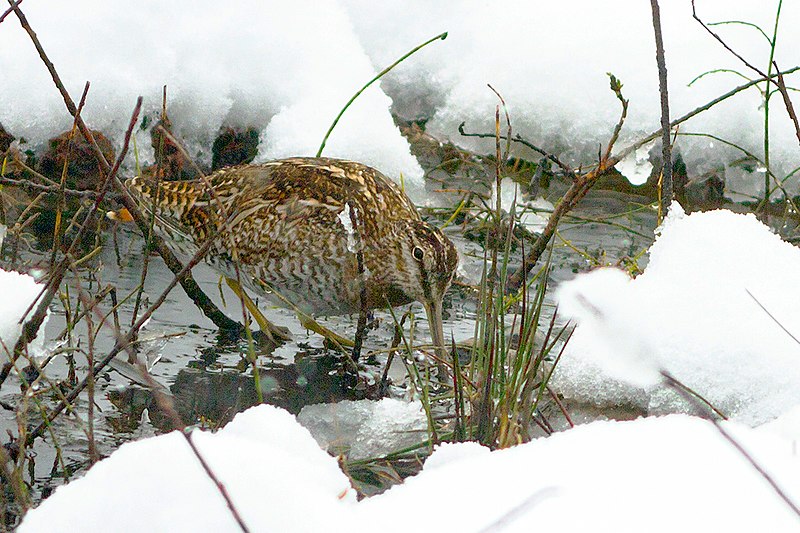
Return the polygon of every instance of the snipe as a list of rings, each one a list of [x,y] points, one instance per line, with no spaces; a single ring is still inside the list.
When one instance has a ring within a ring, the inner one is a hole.
[[[278,305],[290,303],[309,315],[339,315],[419,301],[425,306],[435,348],[443,356],[442,298],[453,278],[457,265],[457,252],[451,241],[439,230],[422,220],[414,206],[397,185],[378,171],[360,163],[328,158],[295,158],[222,169],[204,179],[161,183],[158,195],[153,185],[137,178],[127,180],[128,187],[145,210],[155,209],[157,225],[169,244],[183,255],[192,255],[207,238],[215,238],[206,260],[229,277],[234,275],[234,261],[238,264],[242,281],[247,286],[262,293],[265,286],[279,294],[265,294]]]

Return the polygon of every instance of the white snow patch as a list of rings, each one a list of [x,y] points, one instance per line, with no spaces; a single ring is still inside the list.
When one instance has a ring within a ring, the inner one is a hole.
[[[794,447],[795,454],[797,454],[797,447],[800,442],[800,405],[796,405],[775,419],[758,427],[759,430],[769,432],[784,438],[792,442]]]
[[[583,294],[606,319],[601,322],[586,314],[578,317],[580,323],[554,373],[553,386],[569,398],[602,406],[635,404],[653,414],[688,409],[673,392],[645,380],[636,380],[638,359],[662,367],[734,419],[753,425],[769,421],[800,402],[800,346],[748,295],[748,290],[789,331],[800,337],[800,298],[794,288],[800,286],[800,251],[770,231],[752,215],[742,215],[723,210],[684,215],[678,206],[667,218],[649,254],[649,262],[643,274],[629,282],[622,273],[607,271],[591,272],[561,286],[560,295]],[[563,300],[569,309],[570,297]],[[634,377],[619,374],[630,371]]]
[[[456,463],[462,461],[468,461],[477,457],[490,453],[490,449],[476,442],[466,442],[462,443],[443,443],[436,446],[432,454],[425,460],[424,469],[427,471]]]
[[[5,360],[13,350],[22,330],[20,320],[34,301],[39,297],[44,285],[37,282],[32,276],[12,271],[7,271],[0,269],[0,319],[0,360]],[[37,337],[28,347],[31,354],[37,356],[42,354],[44,350],[44,330],[47,318],[40,328]],[[35,306],[32,311],[25,318],[29,318],[35,310]]]
[[[641,185],[645,183],[650,176],[653,170],[653,166],[650,160],[650,150],[652,147],[652,143],[636,150],[616,164],[616,169],[634,185]]]
[[[365,520],[372,521],[410,507],[430,531],[499,531],[510,532],[555,529],[565,531],[670,531],[714,529],[736,531],[758,530],[794,531],[800,522],[751,467],[706,421],[682,415],[625,422],[596,422],[509,449],[486,453],[428,469],[381,495],[360,502],[359,511]],[[796,502],[800,495],[800,462],[788,453],[785,441],[733,424],[725,424]],[[441,512],[453,508],[461,509],[458,513]]]
[[[560,309],[566,318],[575,319],[580,325],[581,335],[594,339],[596,343],[593,350],[586,352],[586,356],[591,358],[610,376],[639,387],[651,387],[661,381],[661,367],[651,344],[659,333],[658,324],[637,320],[640,312],[640,304],[631,287],[632,281],[624,271],[611,268],[603,268],[580,276],[570,283],[563,284],[557,294]],[[607,305],[611,300],[614,305]],[[648,326],[648,330],[641,329]]]

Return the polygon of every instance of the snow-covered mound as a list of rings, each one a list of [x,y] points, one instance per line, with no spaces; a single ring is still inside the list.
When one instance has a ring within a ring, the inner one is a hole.
[[[427,130],[488,154],[494,151],[493,140],[460,137],[457,126],[465,121],[469,132],[493,132],[496,96],[485,84],[492,84],[509,104],[514,132],[573,161],[585,163],[596,160],[598,143],[605,145],[619,117],[619,103],[608,87],[607,71],[615,74],[624,83],[623,92],[631,102],[621,145],[636,135],[658,129],[660,113],[653,29],[649,2],[575,0],[554,2],[464,0],[455,4],[417,0],[395,4],[357,0],[342,0],[367,52],[377,65],[388,64],[413,42],[420,42],[442,31],[449,31],[448,39],[388,75],[383,85],[395,103],[395,109],[408,116],[432,117]],[[756,77],[692,19],[691,2],[687,0],[660,2],[668,74],[671,115],[676,118],[747,81],[731,72],[708,75],[688,88],[694,78],[713,69],[731,69]],[[763,154],[763,100],[758,90],[750,89],[683,125],[680,131],[711,133],[733,142],[757,154]],[[707,22],[735,20],[757,24],[771,36],[777,2],[696,0],[698,15]],[[799,165],[800,149],[779,94],[771,100],[772,161],[784,175]],[[732,48],[766,72],[771,48],[758,30],[742,25],[714,26]],[[743,154],[708,138],[681,138],[677,141],[688,163],[700,172],[722,165]],[[792,21],[800,19],[800,3],[783,1],[775,57],[782,69],[800,65],[800,36],[790,30]],[[734,185],[743,192],[755,192],[760,181],[748,175]],[[796,83],[797,76],[787,78],[787,84]]]
[[[402,532],[412,528],[418,531],[530,531],[542,529],[610,531],[796,531],[800,521],[757,473],[708,422],[681,414],[629,422],[596,422],[506,450],[491,452],[474,443],[442,445],[429,459],[422,472],[381,495],[358,502],[334,459],[320,450],[309,433],[284,411],[264,405],[247,410],[215,435],[195,430],[191,436],[217,478],[223,483],[236,509],[250,531]],[[19,533],[46,531],[239,531],[228,508],[180,434],[172,433],[127,444],[89,470],[86,476],[61,488],[25,517]],[[800,500],[800,465],[789,441],[728,422],[726,426],[794,501]]]
[[[473,443],[449,445],[434,453],[422,473],[382,495],[362,501],[358,508],[365,520],[374,520],[413,507],[427,531],[485,531],[524,532],[544,530],[649,532],[672,531],[796,531],[800,520],[770,489],[750,465],[706,421],[680,414],[661,418],[651,418],[628,422],[595,422],[509,449],[487,453]],[[796,501],[800,496],[800,463],[788,442],[732,424],[725,425]]]
[[[221,126],[257,127],[261,132],[260,159],[315,154],[330,124],[351,96],[377,73],[362,47],[344,10],[333,0],[309,2],[245,1],[223,7],[209,0],[191,3],[146,1],[132,5],[120,0],[92,0],[79,4],[32,2],[22,8],[75,100],[79,98],[86,80],[93,82],[83,115],[91,126],[106,133],[119,147],[137,96],[145,96],[145,114],[152,125],[160,112],[163,84],[168,88],[168,113],[178,135],[190,142],[190,153],[210,162],[210,147]],[[0,71],[5,81],[0,88],[0,121],[8,131],[37,145],[71,126],[72,120],[26,33],[12,15],[0,29]],[[421,170],[389,114],[390,101],[377,84],[362,94],[343,116],[327,144],[325,155],[354,159],[373,165],[397,179],[402,172],[410,185],[420,185]],[[147,160],[150,150],[149,132],[139,130],[137,146]]]
[[[658,370],[665,369],[732,418],[753,425],[771,420],[800,402],[800,344],[782,329],[781,325],[798,338],[800,328],[800,250],[785,242],[752,215],[742,215],[723,210],[685,215],[676,204],[649,253],[649,262],[644,272],[633,281],[619,271],[601,270],[582,275],[560,287],[561,310],[578,318],[579,325],[557,367],[552,384],[566,397],[599,405],[633,404],[654,414],[687,408],[673,393],[658,383]]]
[[[108,458],[91,468],[86,476],[58,489],[36,509],[28,512],[19,532],[50,531],[100,532],[111,531],[239,531],[238,527],[214,483],[207,475],[182,435],[173,433],[124,444]],[[234,503],[243,521],[254,531],[327,531],[331,522],[342,524],[355,496],[347,478],[338,467],[335,459],[321,450],[306,429],[299,425],[288,412],[268,405],[260,405],[236,416],[234,420],[217,433],[195,431],[190,435],[201,454]]]

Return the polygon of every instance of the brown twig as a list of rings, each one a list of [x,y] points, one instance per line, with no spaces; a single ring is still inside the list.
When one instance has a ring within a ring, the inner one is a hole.
[[[88,406],[87,415],[88,451],[91,465],[96,463],[99,459],[94,432],[95,377],[93,372],[94,368],[94,347],[95,335],[93,321],[91,312],[87,312],[85,316],[87,327],[87,350],[86,354],[88,370],[87,379]],[[84,310],[91,310],[96,308],[96,304],[93,305],[89,297],[84,291],[80,291],[79,294],[84,305]]]
[[[77,126],[73,118],[73,123],[68,136],[68,145],[62,168],[61,177],[59,186],[58,199],[55,222],[53,230],[53,242],[51,251],[50,266],[51,271],[55,267],[58,252],[61,247],[62,229],[61,225],[63,216],[66,209],[66,195],[65,195],[67,176],[69,166],[68,161],[72,154],[71,153],[74,146],[74,140]],[[87,80],[80,99],[76,116],[80,117],[88,95],[90,84]],[[62,233],[65,237],[70,228]]]
[[[562,169],[566,175],[572,178],[576,177],[573,169],[554,155],[526,140],[518,134],[515,137],[511,138],[511,142],[519,143],[535,151],[554,163]],[[464,130],[465,122],[462,122],[458,127],[459,134],[465,137],[490,138],[495,140],[495,133],[469,133]],[[507,140],[509,137],[501,135],[500,139]]]
[[[783,490],[774,479],[738,441],[728,431],[717,418],[713,417],[705,406],[692,395],[685,391],[686,387],[666,370],[661,370],[661,375],[666,385],[672,389],[700,413],[703,418],[712,422],[715,428],[728,443],[735,448],[738,453],[754,468],[771,487],[776,494],[786,503],[798,518],[800,518],[800,509],[797,505]]]
[[[198,460],[201,464],[206,474],[216,486],[221,495],[225,500],[230,512],[240,528],[244,533],[249,533],[249,530],[232,501],[223,483],[217,477],[211,469],[192,440],[190,434],[184,431],[182,433],[187,443]]]
[[[783,75],[775,61],[774,63],[777,73],[777,77],[776,84],[781,94],[788,113],[793,123],[798,141],[800,144],[800,123],[794,109],[793,103],[789,97],[788,90],[785,83]]]
[[[349,218],[354,245],[360,286],[360,297],[359,295],[360,308],[354,340],[351,358],[354,365],[354,371],[357,378],[358,370],[358,362],[360,358],[366,327],[367,316],[368,312],[367,305],[367,293],[363,252],[363,243],[361,237],[361,229],[362,225],[359,221],[360,215],[350,202],[346,202],[346,208],[349,214]],[[351,236],[348,234],[348,241]]]
[[[610,73],[606,73],[609,77],[610,87],[620,102],[621,102],[622,108],[621,114],[617,124],[616,124],[604,155],[600,159],[609,159],[611,156],[611,152],[619,137],[622,127],[627,116],[627,111],[630,101],[624,98],[621,91],[622,84],[617,77]]]
[[[540,256],[546,249],[562,217],[576,206],[591,188],[599,177],[610,171],[620,160],[620,156],[609,156],[602,155],[596,167],[585,174],[576,174],[572,184],[553,211],[546,225],[523,261],[523,265],[510,275],[506,284],[506,292],[515,292],[519,290],[527,275],[537,262]],[[611,81],[611,88],[617,94],[622,106],[622,111],[606,150],[605,154],[611,154],[615,142],[626,118],[628,102],[622,95],[621,90],[622,85],[614,76],[610,75]]]
[[[699,17],[696,12],[695,0],[691,0],[692,10],[692,15],[695,20],[716,40],[727,50],[749,68],[760,75],[763,78],[768,78],[767,74],[762,71],[750,63],[742,56],[734,50],[716,33],[707,26]]]
[[[142,262],[140,277],[140,282],[137,289],[131,319],[131,326],[135,323],[141,305],[150,263],[150,252],[156,217],[156,210],[153,208],[148,221],[148,231],[143,234],[145,241],[145,251]],[[161,181],[163,178],[163,162],[164,138],[162,134],[158,139],[158,147],[155,155],[157,164],[155,176],[156,181],[155,185],[156,195],[154,202],[158,204],[161,194]],[[161,122],[167,121],[166,110],[166,104],[167,90],[165,84],[163,90]]]
[[[560,399],[555,391],[553,391],[551,387],[547,384],[546,389],[548,393],[554,401],[563,415],[567,421],[570,427],[573,428],[575,425],[562,401]]]
[[[0,177],[0,185],[5,185],[24,189],[30,192],[42,192],[56,194],[64,193],[68,196],[95,200],[98,194],[94,191],[84,191],[69,189],[62,189],[57,185],[44,185],[32,182],[28,180],[20,180],[4,177]]]

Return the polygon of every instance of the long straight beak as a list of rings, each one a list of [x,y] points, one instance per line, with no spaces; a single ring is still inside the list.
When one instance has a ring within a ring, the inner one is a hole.
[[[445,362],[448,356],[444,346],[444,338],[442,316],[442,299],[422,303],[425,308],[428,320],[435,352],[438,359],[437,366],[439,370],[439,378],[443,380],[446,376],[446,366]]]

